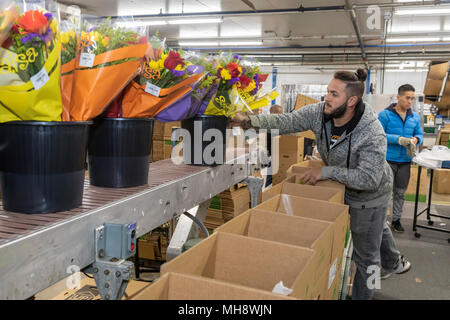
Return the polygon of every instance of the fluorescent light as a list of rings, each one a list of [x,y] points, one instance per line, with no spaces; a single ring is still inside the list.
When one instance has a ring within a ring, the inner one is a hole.
[[[240,46],[238,45],[245,46],[245,45],[252,46],[257,46],[262,44],[262,41],[220,41],[220,46]]]
[[[443,8],[432,8],[412,9],[399,9],[395,10],[394,14],[397,15],[437,15],[450,14],[450,7],[447,7]]]
[[[210,18],[206,19],[184,19],[172,20],[168,20],[167,22],[172,25],[175,24],[196,24],[217,23],[221,23],[224,21],[220,18]]]
[[[450,41],[450,37],[443,37],[442,40],[445,41]]]
[[[211,46],[213,47],[218,46],[218,42],[179,42],[179,46],[184,47],[190,46],[192,47],[207,46]]]
[[[402,70],[396,69],[386,69],[385,72],[398,72],[396,73],[401,72],[428,72],[428,69],[406,69]]]
[[[120,27],[130,28],[137,27],[149,26],[160,25],[165,25],[168,23],[165,21],[158,21],[154,20],[156,21],[117,21],[117,25]]]
[[[438,37],[413,37],[409,38],[390,38],[385,41],[389,42],[427,42],[438,41],[441,39]]]

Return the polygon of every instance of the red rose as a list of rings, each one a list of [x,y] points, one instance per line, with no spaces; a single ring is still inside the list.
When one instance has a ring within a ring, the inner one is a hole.
[[[248,77],[244,75],[240,77],[239,76],[239,80],[241,84],[241,88],[243,89],[247,87],[248,87],[252,80]]]
[[[241,72],[239,69],[239,65],[233,62],[230,62],[226,67],[230,74],[232,78],[235,78],[240,76]]]
[[[257,81],[261,83],[261,82],[265,82],[267,80],[268,76],[268,74],[258,74],[257,79]]]
[[[19,18],[17,23],[20,28],[24,29],[25,32],[29,33],[33,33],[44,34],[47,30],[48,21],[46,16],[41,12],[37,10],[31,10],[26,12]]]
[[[180,65],[184,66],[184,60],[180,55],[178,52],[170,51],[168,56],[165,60],[164,63],[164,67],[170,70],[174,70],[178,65]]]

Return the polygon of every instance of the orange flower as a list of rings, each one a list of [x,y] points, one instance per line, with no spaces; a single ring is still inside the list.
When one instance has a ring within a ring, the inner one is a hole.
[[[34,33],[43,34],[47,31],[48,25],[48,21],[46,16],[41,12],[37,10],[31,10],[24,13],[18,20],[18,26],[23,29],[27,33]]]

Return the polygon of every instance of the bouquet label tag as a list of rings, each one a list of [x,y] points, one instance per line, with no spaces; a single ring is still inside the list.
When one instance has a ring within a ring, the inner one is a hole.
[[[331,268],[330,267],[329,276],[328,289],[330,288],[333,282],[337,272],[337,259],[336,259],[333,264]]]
[[[83,53],[81,53],[80,60],[80,61],[79,65],[82,67],[87,67],[92,68],[94,64],[95,56],[95,54]]]
[[[240,136],[241,134],[241,128],[239,127],[233,127],[232,132],[233,132],[233,136]]]
[[[161,88],[157,86],[152,84],[149,82],[147,82],[146,85],[145,92],[146,92],[154,96],[159,97],[161,89]]]
[[[31,77],[30,79],[36,91],[40,89],[50,80],[49,77],[49,76],[45,68],[43,68],[40,72]]]

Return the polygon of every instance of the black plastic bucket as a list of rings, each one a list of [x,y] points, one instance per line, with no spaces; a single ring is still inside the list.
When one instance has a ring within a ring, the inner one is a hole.
[[[188,165],[209,166],[224,164],[226,159],[226,131],[228,124],[228,118],[224,116],[211,116],[199,115],[189,119],[183,120],[181,124],[182,128],[188,131],[191,139],[187,139],[183,135],[183,162]],[[217,139],[217,135],[221,135],[221,141]],[[217,129],[214,131],[206,132],[211,129]]]
[[[82,204],[84,186],[86,153],[88,134],[88,126],[93,122],[50,122],[14,121],[0,124],[0,181],[3,197],[3,208],[8,211],[24,213],[49,213],[70,210]]]
[[[118,188],[133,187],[147,184],[149,169],[153,130],[153,119],[117,118],[103,118],[94,121],[94,123],[90,130],[88,150],[88,159],[90,183],[95,186],[114,188]]]

